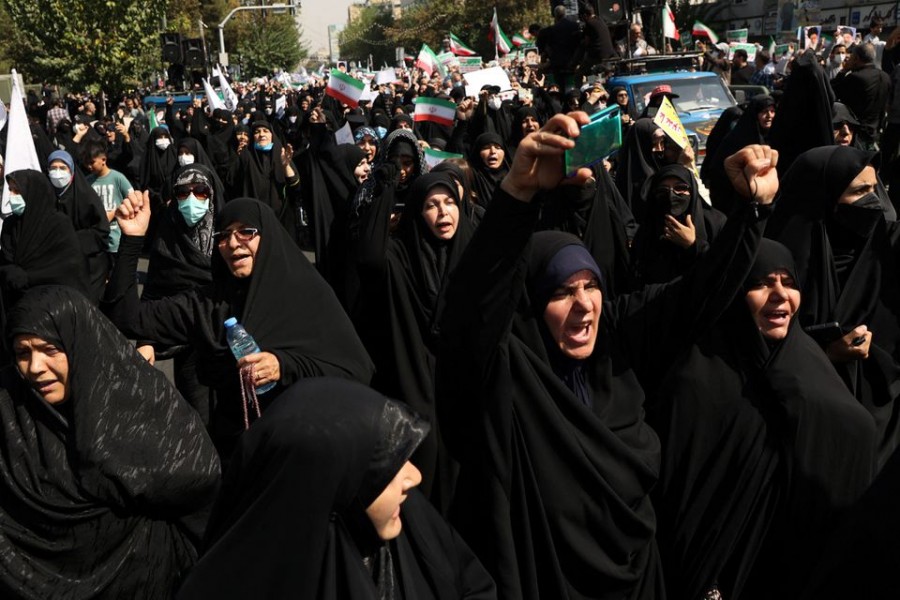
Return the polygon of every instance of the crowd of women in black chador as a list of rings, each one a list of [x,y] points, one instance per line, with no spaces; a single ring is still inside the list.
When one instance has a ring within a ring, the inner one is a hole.
[[[561,155],[589,119],[551,87],[502,101],[490,89],[476,98],[417,80],[351,110],[316,87],[292,93],[257,84],[240,89],[237,110],[157,107],[122,109],[96,126],[87,114],[57,122],[39,147],[42,169],[5,173],[12,211],[0,228],[0,316],[4,329],[0,402],[0,596],[97,598],[634,599],[733,599],[890,596],[898,551],[895,510],[900,439],[900,281],[894,208],[879,176],[880,156],[843,141],[829,84],[816,60],[800,54],[781,97],[758,96],[723,116],[709,137],[703,166],[615,89],[611,92],[627,121],[622,149],[608,159],[565,176]],[[111,211],[85,176],[80,149],[107,136],[107,162],[135,187]],[[452,99],[460,105],[454,127],[416,121],[411,114],[417,94]],[[259,350],[236,360],[226,340],[227,318],[235,317],[256,340]],[[173,358],[174,387],[152,364]],[[112,220],[122,234],[115,255],[107,251]],[[141,294],[136,271],[142,254],[149,260]],[[428,147],[455,153],[436,166]]]

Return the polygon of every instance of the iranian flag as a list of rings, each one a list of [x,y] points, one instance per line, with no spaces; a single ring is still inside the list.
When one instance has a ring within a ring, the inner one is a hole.
[[[429,168],[432,169],[443,161],[450,159],[460,159],[465,158],[460,154],[455,154],[429,148],[426,148],[424,152],[425,157],[425,161]]]
[[[489,33],[489,40],[494,42],[496,52],[503,55],[507,54],[511,51],[513,44],[500,27],[496,8],[494,8],[493,16]]]
[[[663,33],[666,38],[678,40],[680,39],[680,34],[677,29],[675,21],[675,15],[666,1],[662,9],[662,13]]]
[[[472,49],[466,45],[456,36],[452,32],[449,34],[450,46],[450,51],[457,56],[475,56],[477,53]]]
[[[330,73],[326,90],[326,94],[335,98],[351,108],[357,108],[359,100],[364,90],[364,83],[336,69],[332,69]]]
[[[436,72],[443,74],[442,66],[436,55],[427,44],[423,44],[415,63],[415,66],[425,72],[432,74]]]
[[[428,97],[418,97],[415,101],[414,121],[430,121],[440,125],[453,126],[456,110],[456,104],[452,101]]]
[[[713,44],[717,44],[719,40],[718,36],[714,32],[713,30],[699,21],[695,21],[692,30],[692,36],[696,37],[699,36],[706,36]]]
[[[529,40],[529,37],[526,31],[522,31],[524,32],[517,33],[513,36],[512,40],[512,44],[518,47],[528,44]]]

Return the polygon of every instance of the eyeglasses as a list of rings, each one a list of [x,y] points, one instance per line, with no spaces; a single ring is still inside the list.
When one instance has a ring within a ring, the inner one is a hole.
[[[208,198],[212,195],[212,191],[210,187],[204,184],[199,184],[195,185],[184,185],[175,187],[174,192],[175,197],[179,200],[183,200],[187,198],[192,194],[199,200],[204,200]]]
[[[216,232],[213,235],[215,241],[218,245],[222,245],[228,242],[233,235],[239,243],[245,243],[251,241],[259,232],[258,228],[247,227],[245,228],[231,230],[227,230]]]
[[[658,196],[668,196],[671,191],[678,195],[689,195],[691,192],[691,186],[684,183],[680,183],[673,186],[663,186],[656,188],[655,193]]]

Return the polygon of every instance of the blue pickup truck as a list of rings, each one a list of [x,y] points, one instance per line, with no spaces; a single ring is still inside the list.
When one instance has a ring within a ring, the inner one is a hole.
[[[607,89],[617,86],[625,87],[639,115],[644,110],[648,96],[654,88],[663,84],[671,85],[673,92],[680,96],[673,103],[689,135],[695,133],[700,147],[696,161],[700,164],[705,156],[706,140],[722,112],[737,103],[720,76],[712,72],[703,71],[685,72],[657,72],[645,74],[627,74],[612,76],[606,83]]]

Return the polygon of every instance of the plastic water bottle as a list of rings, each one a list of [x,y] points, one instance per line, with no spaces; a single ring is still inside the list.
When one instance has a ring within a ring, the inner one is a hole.
[[[239,359],[247,355],[260,352],[260,348],[253,338],[242,325],[238,323],[236,318],[232,317],[223,322],[226,328],[226,339],[229,346],[236,359]],[[257,394],[263,394],[271,390],[277,385],[275,381],[256,387]]]

